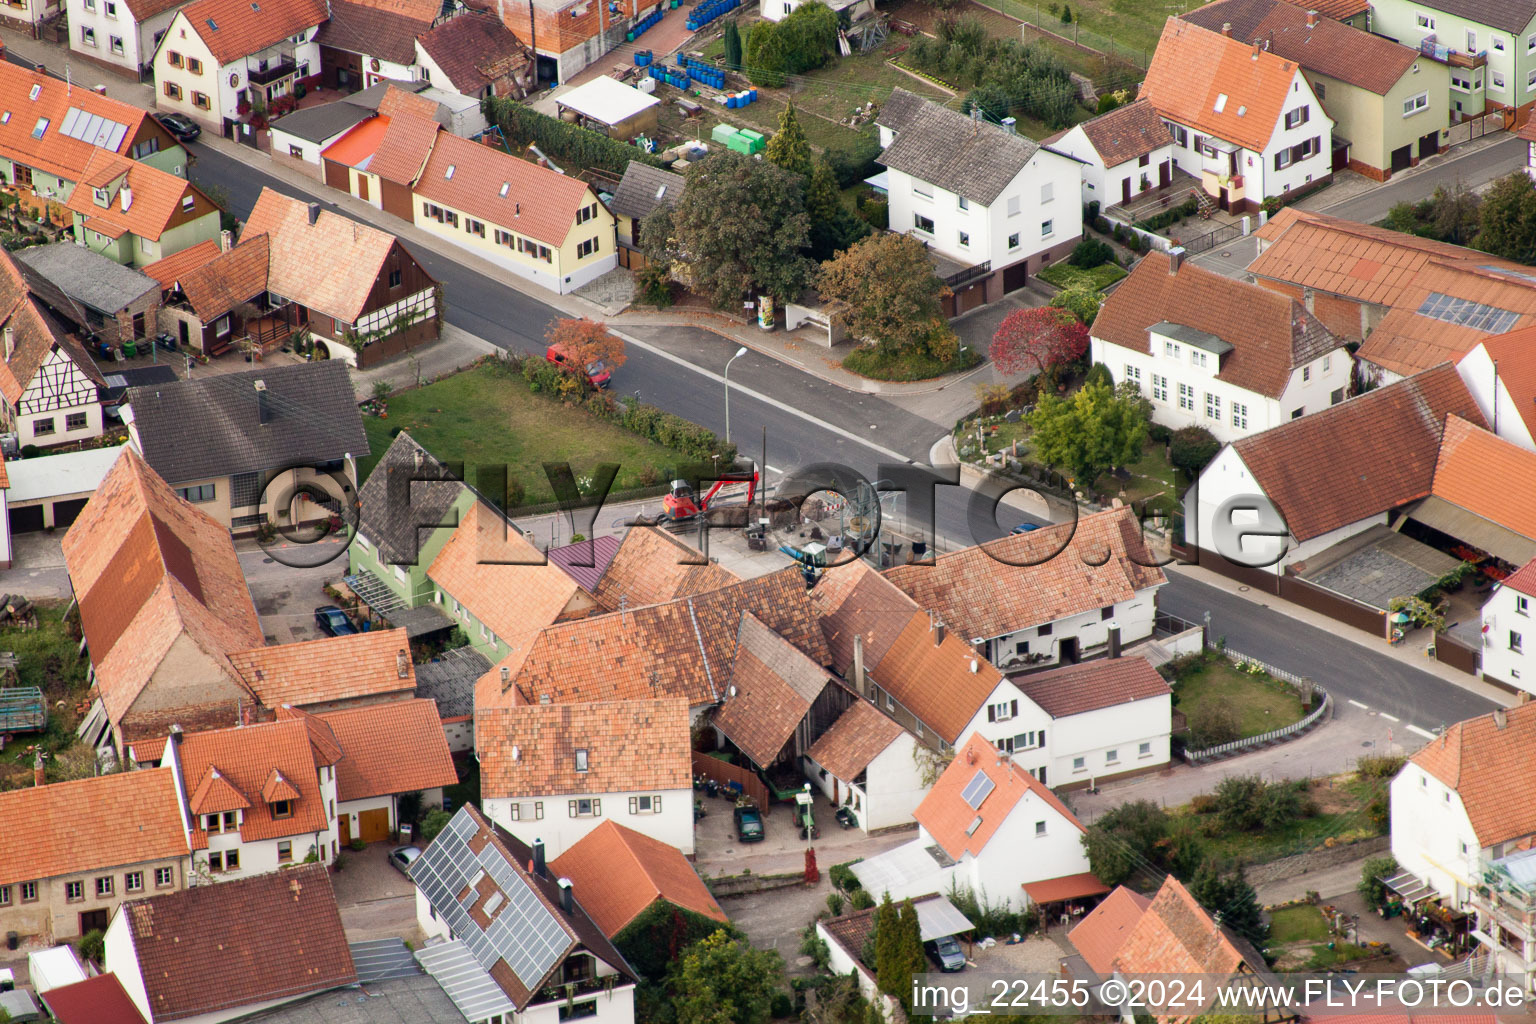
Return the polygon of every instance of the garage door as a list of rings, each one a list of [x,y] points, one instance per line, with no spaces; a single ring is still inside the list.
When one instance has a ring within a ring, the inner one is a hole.
[[[44,518],[42,505],[9,509],[9,525],[11,534],[39,531],[44,528]]]
[[[365,843],[371,843],[389,838],[389,810],[384,808],[363,811],[359,813],[359,830],[360,836]]]
[[[84,509],[88,499],[83,498],[54,502],[54,519],[56,527],[64,527],[72,524]]]
[[[981,306],[985,303],[985,282],[980,282],[956,294],[957,314],[963,313]]]
[[[1023,287],[1027,284],[1028,278],[1027,268],[1028,264],[1026,260],[1003,269],[1003,289],[1005,293],[1010,293]]]

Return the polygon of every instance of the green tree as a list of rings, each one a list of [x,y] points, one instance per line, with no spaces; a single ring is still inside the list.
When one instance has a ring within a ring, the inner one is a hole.
[[[926,971],[925,955],[922,944],[919,917],[912,901],[909,897],[901,905],[898,916],[898,937],[895,946],[896,972],[902,980],[902,991],[898,996],[903,1006],[911,1011],[911,978]]]
[[[783,86],[791,67],[787,44],[776,23],[768,21],[759,21],[751,27],[746,44],[746,74],[753,84],[767,88],[775,88]]]
[[[677,1024],[765,1024],[770,1018],[772,996],[780,985],[783,964],[779,954],[771,950],[758,950],[722,929],[684,950],[667,981]]]
[[[1050,306],[1064,309],[1073,314],[1086,326],[1092,325],[1103,302],[1102,293],[1088,286],[1079,284],[1059,291],[1048,301]]]
[[[1075,486],[1090,489],[1101,473],[1115,466],[1126,465],[1139,457],[1148,429],[1139,394],[1131,394],[1129,389],[1112,390],[1101,385],[1086,385],[1067,398],[1048,393],[1041,395],[1035,409],[1030,413],[1031,443],[1039,457],[1049,465],[1068,468],[1073,472]]]
[[[737,22],[733,19],[727,21],[723,36],[724,48],[724,58],[727,67],[732,70],[739,70],[742,64],[743,46]]]
[[[939,328],[944,326],[941,301],[950,292],[936,276],[923,244],[909,235],[884,232],[863,239],[823,264],[817,284],[823,299],[846,326],[850,334],[884,352],[897,353],[928,346]]]
[[[1214,917],[1218,916],[1221,924],[1262,951],[1268,938],[1268,927],[1264,922],[1255,891],[1245,878],[1240,868],[1224,872],[1213,862],[1207,861],[1195,874],[1189,885],[1190,894]]]
[[[451,813],[439,807],[428,812],[422,822],[418,834],[418,838],[423,845],[430,843],[442,830],[448,824],[452,817]]]
[[[1484,197],[1481,206],[1481,228],[1475,245],[1484,251],[1523,263],[1536,263],[1536,187],[1525,171],[1516,171],[1496,182]]]
[[[835,174],[827,160],[817,160],[806,187],[806,212],[811,221],[810,236],[810,256],[819,261],[831,259],[850,246],[871,234],[870,225],[855,213],[843,202]]]
[[[773,164],[728,151],[715,152],[690,172],[688,186],[674,209],[658,208],[642,224],[642,246],[650,259],[689,267],[694,290],[709,297],[718,307],[731,307],[748,297],[766,293],[782,301],[799,295],[811,278],[814,267],[802,254],[810,238],[801,179]]]
[[[1160,845],[1168,835],[1170,826],[1168,815],[1159,805],[1148,800],[1137,800],[1110,809],[1088,828],[1082,840],[1093,874],[1106,884],[1117,885],[1129,878],[1139,866],[1153,863]]]
[[[1366,901],[1368,906],[1377,907],[1384,905],[1387,899],[1388,892],[1381,879],[1393,877],[1399,870],[1399,866],[1393,857],[1389,855],[1367,859],[1362,866],[1361,880],[1357,890]]]
[[[899,909],[892,901],[888,891],[883,894],[875,914],[874,929],[874,966],[878,988],[886,993],[899,996],[904,985],[899,975],[899,965],[896,951],[899,938]]]
[[[813,163],[811,148],[799,121],[793,101],[787,103],[779,118],[778,130],[767,142],[765,153],[766,159],[787,171],[809,179],[812,173]]]
[[[1437,187],[1431,198],[1434,235],[1442,240],[1458,245],[1470,246],[1479,232],[1481,217],[1481,198],[1458,178],[1451,186],[1442,185]]]
[[[1190,480],[1194,480],[1219,451],[1222,445],[1208,429],[1198,426],[1188,426],[1174,432],[1169,450],[1169,458],[1173,465],[1182,470]]]

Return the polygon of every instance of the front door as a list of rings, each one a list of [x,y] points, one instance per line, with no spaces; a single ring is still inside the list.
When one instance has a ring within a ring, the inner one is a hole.
[[[834,805],[840,805],[840,801],[839,797],[840,793],[840,782],[834,775],[833,780],[833,795],[832,799]]]
[[[79,913],[80,934],[84,935],[92,931],[105,931],[109,923],[109,912],[106,908]]]
[[[1167,187],[1171,182],[1171,161],[1165,160],[1159,167],[1159,187]]]
[[[1220,187],[1219,192],[1218,204],[1221,210],[1230,210],[1229,190],[1225,187]]]
[[[1129,178],[1122,180],[1122,204],[1128,204],[1131,199],[1131,183]]]
[[[139,338],[145,337],[145,324],[146,326],[145,313],[135,313],[132,317],[134,337]]]
[[[369,201],[369,180],[364,174],[358,174],[357,179],[357,197],[365,201]]]
[[[1063,637],[1059,642],[1059,662],[1063,664],[1075,664],[1078,660],[1079,654],[1078,639],[1074,637]]]
[[[342,846],[346,846],[350,844],[350,815],[345,813],[338,816],[338,835],[339,841]]]
[[[190,339],[190,331],[188,322],[185,320],[178,321],[180,346],[189,347]]]

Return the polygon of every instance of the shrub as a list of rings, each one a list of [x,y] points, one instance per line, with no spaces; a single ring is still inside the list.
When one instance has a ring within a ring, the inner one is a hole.
[[[875,230],[887,230],[889,222],[889,204],[887,200],[872,197],[859,200],[859,215]]]
[[[420,845],[424,846],[434,840],[451,819],[453,815],[439,807],[434,809],[427,813],[422,822],[419,832]]]
[[[1107,92],[1101,95],[1098,100],[1097,113],[1102,115],[1116,109],[1120,104],[1116,96],[1112,93]]]
[[[1114,251],[1107,242],[1094,238],[1085,238],[1078,243],[1068,261],[1070,265],[1085,269],[1091,269],[1115,260]]]
[[[80,937],[76,944],[76,949],[82,960],[89,961],[99,964],[104,961],[105,947],[105,936],[103,931],[99,929],[92,929]]]
[[[1394,778],[1407,760],[1403,755],[1367,755],[1359,758],[1357,762],[1357,774],[1363,779],[1389,779]]]
[[[1086,373],[1083,382],[1084,387],[1096,383],[1112,389],[1114,384],[1110,371],[1103,363],[1094,362]]]
[[[1270,783],[1264,788],[1259,808],[1261,826],[1266,830],[1274,830],[1296,820],[1313,816],[1316,809],[1307,796],[1307,782],[1298,780]]]
[[[878,136],[870,131],[862,131],[854,142],[847,146],[829,147],[824,155],[836,178],[840,188],[847,188],[876,173],[878,168],[875,161],[880,152]]]
[[[862,910],[874,907],[876,902],[873,896],[866,889],[858,888],[851,893],[849,899],[849,907],[853,910]]]
[[[1202,793],[1197,795],[1192,798],[1189,805],[1192,812],[1199,815],[1213,814],[1217,809],[1217,801],[1215,795]]]
[[[822,972],[827,969],[830,959],[830,952],[827,942],[819,937],[814,924],[803,929],[799,950],[799,954],[811,957],[817,969]]]
[[[1174,466],[1184,471],[1190,479],[1194,479],[1220,450],[1221,445],[1210,431],[1203,427],[1191,426],[1180,429],[1172,434],[1169,459]]]
[[[647,264],[636,277],[643,302],[663,309],[673,304],[673,297],[669,271],[666,267],[659,263],[652,262]]]
[[[374,381],[371,387],[372,396],[376,399],[387,399],[393,393],[393,381],[386,379],[380,379]]]
[[[778,991],[773,994],[770,1006],[770,1011],[773,1018],[782,1020],[794,1016],[794,1003],[788,992]]]
[[[1193,741],[1200,747],[1210,747],[1236,740],[1241,737],[1240,715],[1235,705],[1226,700],[1214,699],[1200,704],[1188,716],[1188,724]]]
[[[827,907],[832,916],[836,917],[841,915],[845,902],[845,896],[840,892],[835,890],[827,894],[826,901]]]
[[[1167,444],[1171,441],[1173,432],[1170,428],[1162,424],[1152,423],[1149,427],[1148,435],[1150,440],[1156,443]]]
[[[1091,222],[1098,218],[1100,213],[1101,205],[1100,201],[1093,200],[1086,204],[1084,220]]]
[[[1111,234],[1113,226],[1107,218],[1100,214],[1092,218],[1092,226],[1095,231],[1101,234]]]
[[[349,846],[353,851],[360,852],[366,850],[366,843],[360,836],[351,838]]]
[[[1143,247],[1143,242],[1141,236],[1133,231],[1127,232],[1123,243],[1127,249],[1134,253],[1139,252]]]
[[[861,888],[861,884],[851,869],[852,865],[859,862],[862,858],[857,859],[831,866],[828,871],[829,880],[833,887],[850,894]]]
[[[511,98],[488,97],[481,103],[487,119],[499,127],[510,146],[514,149],[534,144],[554,161],[607,171],[616,176],[622,176],[629,162],[634,160],[660,167],[660,158],[607,136],[543,114]]]
[[[1225,778],[1218,784],[1215,794],[1217,802],[1217,814],[1223,829],[1232,832],[1246,832],[1259,830],[1263,820],[1262,803],[1266,786],[1262,779],[1255,775],[1242,775]]]
[[[1389,878],[1398,873],[1399,865],[1391,855],[1367,859],[1362,866],[1362,878],[1357,890],[1370,907],[1380,906],[1386,902],[1388,892],[1379,878]]]

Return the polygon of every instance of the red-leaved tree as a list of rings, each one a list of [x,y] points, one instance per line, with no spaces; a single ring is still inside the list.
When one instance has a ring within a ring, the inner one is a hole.
[[[990,357],[1001,373],[1009,375],[1032,371],[1040,374],[1080,358],[1087,350],[1089,342],[1088,328],[1073,314],[1063,309],[1052,307],[1041,307],[1014,311],[1004,319],[995,333],[989,349]]]
[[[585,367],[601,360],[609,370],[620,368],[627,359],[623,340],[608,331],[604,324],[584,318],[574,319],[559,319],[553,322],[546,332],[546,341],[551,345],[558,345],[573,365]]]

